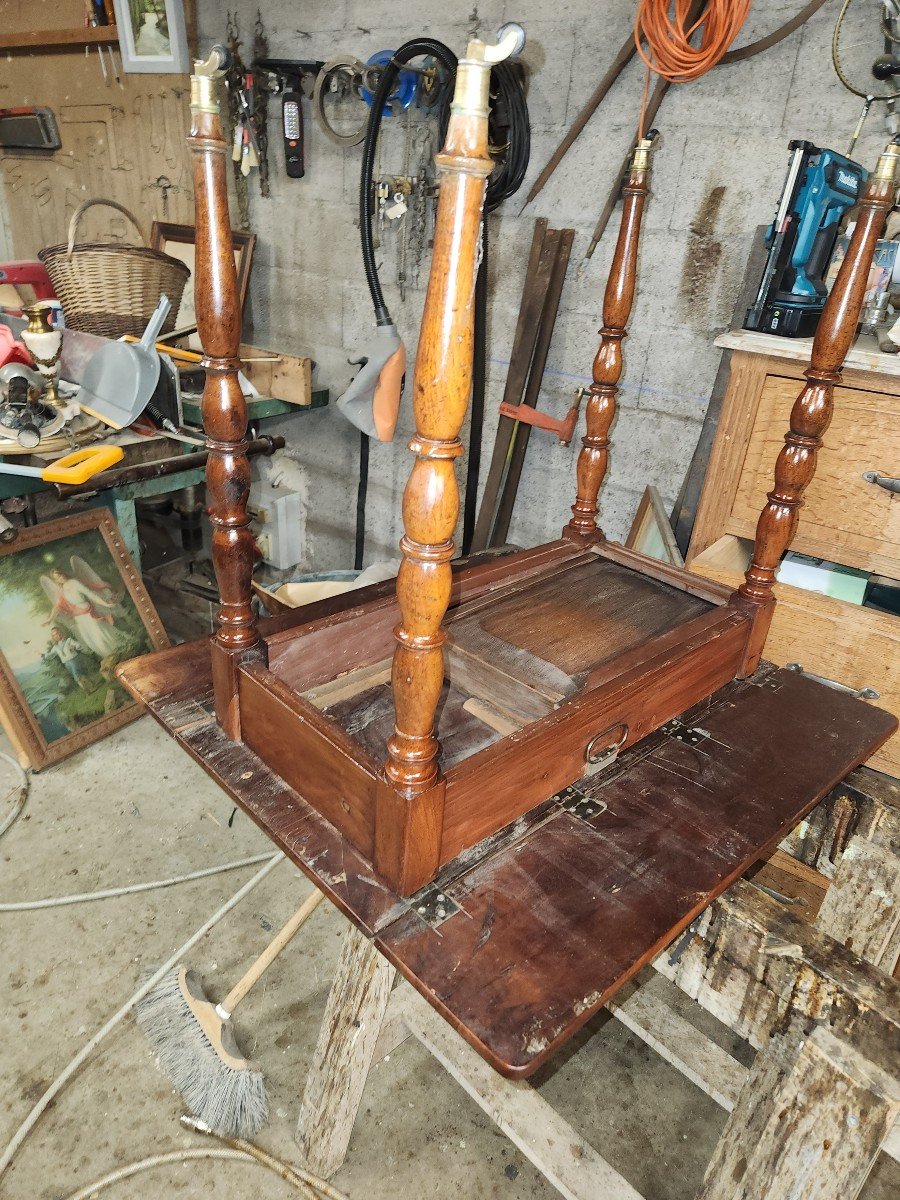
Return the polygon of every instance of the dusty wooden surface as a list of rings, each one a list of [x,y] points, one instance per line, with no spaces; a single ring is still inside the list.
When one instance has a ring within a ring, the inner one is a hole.
[[[688,716],[689,741],[658,731],[578,791],[589,799],[577,816],[565,806],[581,797],[548,797],[543,805],[452,865],[438,879],[446,895],[461,903],[461,910],[433,927],[416,912],[420,899],[401,900],[375,874],[370,863],[303,799],[243,745],[228,741],[211,717],[207,645],[199,642],[124,667],[123,677],[179,741],[432,1003],[497,1068],[511,1074],[529,1073],[566,1041],[640,965],[658,952],[766,849],[773,847],[893,724],[880,710],[789,673],[766,668],[752,681],[731,684]]]
[[[712,606],[669,585],[595,556],[472,612],[463,611],[450,627],[450,672],[458,656],[479,660],[495,672],[499,671],[557,701],[572,693],[584,682],[589,672],[650,638],[707,611]]]
[[[329,1177],[343,1162],[390,994],[395,971],[357,929],[351,927],[344,941],[334,984],[329,996],[312,1065],[308,1074],[297,1128],[297,1140],[303,1159],[313,1174]]]
[[[900,1078],[881,1069],[846,1038],[836,1035],[824,1025],[817,1025],[808,1037],[799,1020],[784,1033],[776,1034],[758,1057],[713,1155],[697,1200],[762,1200],[779,1196],[795,1200],[851,1200],[859,1194],[882,1143],[900,1108]]]

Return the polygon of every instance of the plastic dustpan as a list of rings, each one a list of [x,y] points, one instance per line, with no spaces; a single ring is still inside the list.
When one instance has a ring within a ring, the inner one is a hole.
[[[160,362],[155,344],[170,308],[170,301],[163,295],[140,341],[135,343],[115,341],[101,347],[87,362],[76,400],[84,412],[117,429],[126,428],[138,418],[152,397],[160,372]]]

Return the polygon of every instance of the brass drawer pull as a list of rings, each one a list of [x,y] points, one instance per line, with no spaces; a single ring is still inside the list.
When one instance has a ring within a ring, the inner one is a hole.
[[[874,471],[865,471],[862,476],[863,480],[869,483],[873,483],[891,493],[896,494],[900,493],[900,478],[883,476]]]

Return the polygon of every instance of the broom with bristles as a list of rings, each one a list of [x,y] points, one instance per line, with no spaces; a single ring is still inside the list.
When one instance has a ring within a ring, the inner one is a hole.
[[[253,1138],[268,1120],[268,1105],[264,1077],[240,1052],[231,1023],[232,1013],[278,955],[286,947],[324,897],[317,889],[302,905],[218,1006],[206,998],[199,974],[182,966],[173,971],[136,1006],[137,1020],[158,1059],[161,1068],[179,1092],[193,1115],[214,1131],[228,1137]]]

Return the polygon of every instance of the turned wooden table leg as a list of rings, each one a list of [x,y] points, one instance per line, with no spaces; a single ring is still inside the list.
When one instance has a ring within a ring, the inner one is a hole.
[[[609,432],[616,413],[616,402],[623,366],[622,345],[634,301],[641,223],[648,190],[648,180],[652,139],[643,139],[636,147],[629,176],[623,191],[623,211],[616,247],[605,290],[600,344],[592,368],[592,381],[586,411],[586,429],[577,463],[577,497],[572,509],[573,516],[563,530],[566,536],[587,540],[604,537],[597,525],[598,495],[607,472],[609,452]]]
[[[305,1164],[312,1173],[327,1178],[334,1174],[344,1161],[386,1011],[395,974],[395,970],[357,929],[351,926],[346,934],[335,978],[329,996],[301,1105],[296,1137]]]
[[[433,256],[415,368],[413,399],[416,433],[409,445],[416,457],[403,497],[404,538],[396,591],[402,619],[397,627],[392,671],[395,729],[387,744],[386,783],[379,796],[376,818],[376,866],[384,877],[406,894],[428,881],[437,870],[443,797],[434,724],[443,678],[443,619],[450,599],[453,535],[460,511],[454,460],[463,453],[459,435],[467,408],[472,376],[474,297],[482,209],[487,178],[494,166],[487,148],[490,65],[515,52],[523,34],[515,26],[496,47],[473,40],[459,63],[445,147],[436,158],[441,177]]]
[[[800,1200],[852,1200],[860,1193],[881,1146],[900,1110],[900,1080],[867,1057],[860,1048],[818,1023],[807,1037],[804,1023],[796,1018],[785,1033],[776,1034],[758,1055],[713,1155],[697,1200],[773,1200],[782,1197]]]
[[[826,302],[816,332],[805,385],[793,407],[785,443],[776,461],[774,484],[758,522],[752,560],[737,594],[759,607],[742,673],[749,674],[757,667],[771,620],[773,602],[772,589],[780,560],[793,541],[806,488],[814,478],[818,452],[832,416],[834,386],[840,382],[840,371],[856,333],[873,255],[895,197],[899,147],[890,142],[883,153],[863,195],[848,250]]]
[[[259,640],[251,607],[251,577],[256,552],[247,511],[251,471],[247,454],[247,410],[238,379],[241,326],[241,314],[228,208],[225,142],[220,121],[218,86],[223,73],[221,51],[215,49],[208,62],[195,64],[191,95],[192,126],[188,142],[194,165],[196,241],[195,293],[198,331],[203,348],[206,379],[202,400],[202,415],[209,453],[206,475],[212,527],[212,555],[221,601],[216,616],[218,628],[211,650],[217,719],[227,734],[236,739],[241,736],[237,684],[237,663],[242,656],[259,652]]]

